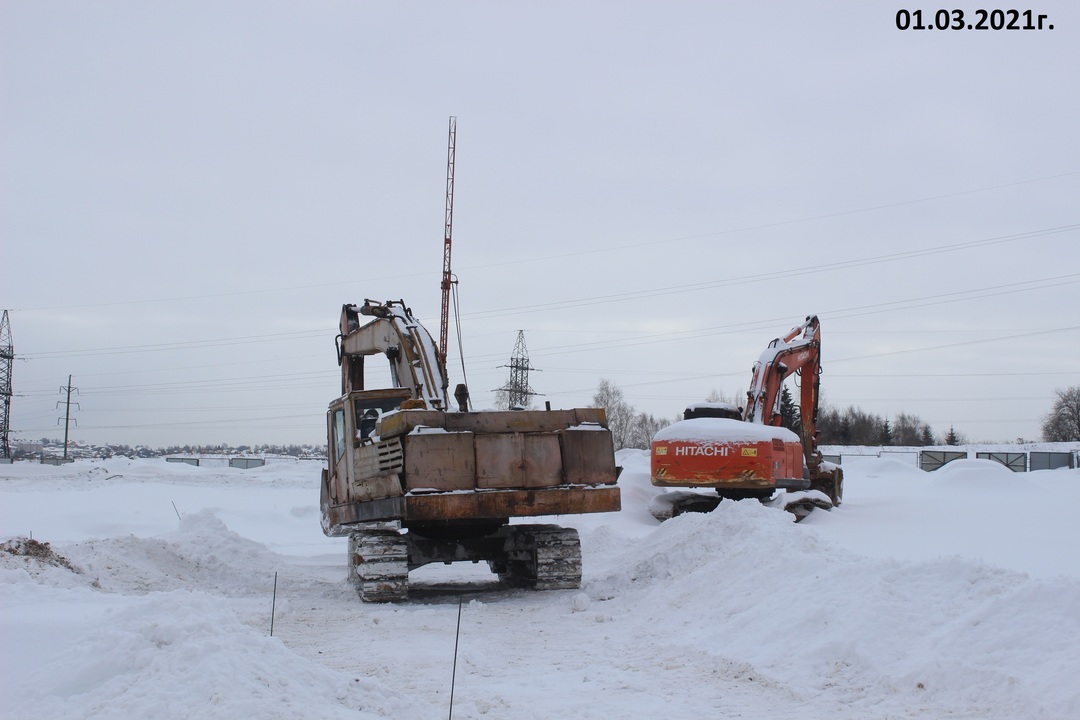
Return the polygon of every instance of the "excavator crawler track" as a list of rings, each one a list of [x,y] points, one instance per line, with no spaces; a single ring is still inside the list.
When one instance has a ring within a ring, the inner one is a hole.
[[[550,525],[512,525],[506,561],[492,564],[502,580],[514,585],[531,587],[538,590],[576,589],[580,587],[582,570],[580,540],[576,529]]]
[[[386,529],[356,531],[350,536],[349,553],[351,576],[357,584],[361,601],[372,603],[399,602],[408,599],[408,549],[406,539],[395,530]]]

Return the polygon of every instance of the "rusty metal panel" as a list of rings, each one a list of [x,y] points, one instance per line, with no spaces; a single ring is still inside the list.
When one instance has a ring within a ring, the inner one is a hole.
[[[400,473],[403,469],[403,452],[401,442],[397,439],[359,445],[354,450],[354,469],[355,477],[360,480],[383,475]]]
[[[577,408],[573,409],[575,416],[575,425],[585,424],[586,423],[597,424],[604,428],[608,428],[608,425],[605,408]]]
[[[325,509],[327,534],[333,537],[347,536],[350,532],[348,525],[362,522],[400,520],[405,516],[406,510],[405,496],[399,496],[372,501],[330,506]]]
[[[474,435],[476,467],[476,487],[484,489],[497,488],[524,488],[524,442],[522,434],[506,433],[492,433]]]
[[[379,420],[376,432],[383,440],[407,434],[418,427],[426,427],[441,428],[445,427],[445,419],[447,414],[441,411],[431,410],[397,410],[383,415]]]
[[[466,430],[478,433],[514,433],[553,432],[578,424],[575,410],[489,411],[471,413],[446,413],[446,430]]]
[[[578,408],[565,410],[485,411],[479,412],[461,413],[426,410],[401,410],[385,414],[379,421],[378,434],[384,439],[404,435],[419,427],[440,427],[450,431],[463,431],[485,434],[493,433],[554,432],[586,423],[607,427],[606,411],[602,408]]]
[[[356,479],[350,484],[348,502],[363,502],[401,496],[403,492],[399,475],[394,474],[371,477],[362,479]]]
[[[529,488],[552,487],[562,482],[562,463],[559,439],[557,433],[490,433],[475,435],[476,461],[476,487],[483,489],[502,488]]]
[[[444,491],[475,489],[477,466],[472,432],[421,432],[403,436],[405,484],[407,492],[425,489]]]
[[[528,433],[523,435],[524,445],[523,451],[524,487],[531,488],[553,487],[563,482],[563,466],[558,433]]]
[[[395,439],[387,442],[361,444],[353,448],[351,469],[345,502],[366,502],[384,498],[403,495],[400,478],[403,467],[401,443]]]
[[[614,484],[617,479],[615,466],[613,441],[610,432],[600,430],[578,429],[570,428],[559,433],[561,444],[565,483],[574,484],[597,485],[606,484]]]
[[[619,511],[621,507],[619,487],[573,488],[560,487],[548,489],[526,490],[493,490],[468,493],[406,495],[406,521],[411,522],[423,522],[453,520],[489,519],[519,516],[539,516]]]

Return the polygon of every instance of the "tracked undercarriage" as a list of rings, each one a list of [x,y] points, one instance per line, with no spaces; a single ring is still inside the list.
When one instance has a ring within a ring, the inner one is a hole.
[[[649,506],[650,513],[657,519],[663,521],[688,512],[707,513],[713,511],[725,500],[757,500],[766,505],[789,512],[794,516],[795,522],[803,520],[815,509],[829,510],[842,504],[843,488],[843,469],[829,463],[821,463],[815,478],[799,484],[798,488],[785,489],[777,493],[770,489],[762,490],[748,490],[724,488],[693,490],[673,490],[655,496]]]
[[[425,537],[415,532],[400,532],[393,523],[379,523],[353,530],[349,539],[350,578],[356,585],[362,600],[366,602],[395,602],[407,600],[410,571],[433,562],[486,561],[500,580],[512,586],[543,590],[573,589],[580,586],[582,569],[580,545],[577,530],[550,524],[503,525],[489,534],[471,538],[442,539]]]

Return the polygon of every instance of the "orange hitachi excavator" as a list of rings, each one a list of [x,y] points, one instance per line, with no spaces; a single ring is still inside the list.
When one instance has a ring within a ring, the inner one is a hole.
[[[779,501],[800,520],[815,507],[830,508],[841,504],[843,481],[841,468],[824,461],[815,443],[821,367],[820,358],[820,323],[814,315],[782,337],[773,340],[755,363],[745,410],[726,403],[701,403],[686,409],[684,419],[659,431],[651,442],[651,482],[655,487],[692,488],[699,492],[673,492],[659,496],[653,506],[653,514],[662,518],[688,511],[711,511],[723,498],[770,500],[777,489],[787,491]],[[801,378],[800,391],[801,434],[782,427],[779,406],[784,380],[793,374]]]

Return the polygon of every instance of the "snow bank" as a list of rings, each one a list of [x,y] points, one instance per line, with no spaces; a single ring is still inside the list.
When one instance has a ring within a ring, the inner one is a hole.
[[[205,594],[186,591],[158,592],[136,597],[81,590],[67,591],[23,585],[16,590],[5,586],[3,630],[13,654],[5,654],[5,716],[17,720],[40,720],[44,718],[111,718],[116,720],[154,718],[377,718],[389,715],[363,711],[369,705],[387,701],[372,683],[348,677],[300,657],[265,632],[241,623],[228,606]],[[73,617],[67,614],[67,608],[79,608]]]
[[[1073,509],[1080,501],[1080,469],[1014,474],[991,461],[958,461],[930,474],[897,460],[869,459],[846,471],[845,503],[831,512],[816,511],[796,526],[788,514],[751,501],[724,502],[710,515],[686,514],[660,525],[646,509],[653,496],[647,450],[619,451],[623,511],[552,519],[580,529],[585,577],[581,590],[538,593],[499,587],[481,565],[424,567],[408,605],[363,606],[345,579],[345,540],[323,538],[317,519],[318,484],[303,465],[233,472],[151,462],[0,467],[0,540],[29,534],[53,544],[49,553],[23,539],[0,546],[1,705],[7,717],[30,720],[102,717],[412,718],[445,716],[459,602],[464,601],[454,718],[500,718],[795,717],[835,720],[894,717],[1080,718],[1080,694],[1068,673],[1080,664],[1080,557],[1064,550],[1080,545]],[[274,572],[280,572],[275,637],[269,637]]]
[[[954,557],[926,563],[875,560],[842,549],[817,532],[793,524],[782,514],[753,502],[723,503],[711,515],[687,514],[666,522],[649,537],[623,550],[585,589],[593,597],[610,600],[629,623],[651,628],[657,642],[669,647],[708,648],[713,655],[740,666],[747,677],[784,686],[817,707],[835,705],[876,717],[905,705],[883,703],[884,698],[911,697],[935,709],[933,714],[982,712],[995,717],[1076,717],[1080,710],[1080,694],[1059,692],[1071,683],[1071,669],[1080,664],[1080,583],[1072,579],[1040,580]],[[1055,661],[1047,663],[1045,653],[1050,647]]]
[[[8,648],[3,663],[5,717],[12,718],[240,718],[372,718],[431,715],[431,708],[368,678],[350,677],[300,656],[269,635],[276,570],[288,564],[262,544],[240,537],[208,510],[183,516],[178,529],[159,538],[124,537],[93,539],[61,547],[59,554],[65,563],[45,562],[33,557],[0,552],[0,600],[5,610],[0,620],[0,631]],[[229,598],[249,599],[239,604],[229,602]],[[253,614],[251,598],[259,598]],[[236,613],[243,608],[246,622]]]

